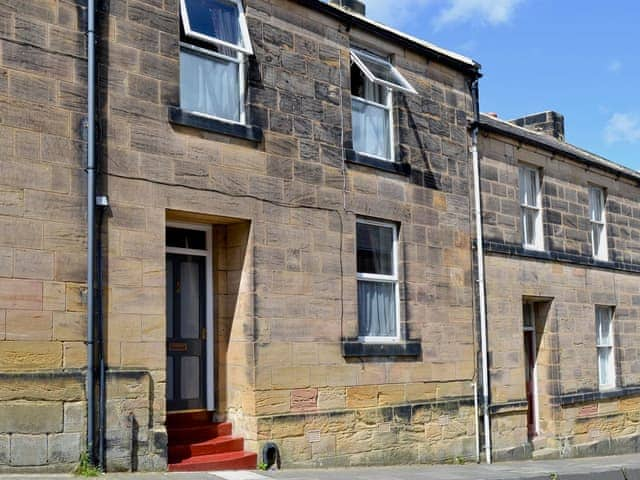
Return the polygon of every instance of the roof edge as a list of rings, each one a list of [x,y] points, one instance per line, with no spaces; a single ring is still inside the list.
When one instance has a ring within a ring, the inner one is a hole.
[[[562,142],[550,136],[532,131],[503,120],[497,119],[481,113],[479,122],[474,122],[481,130],[501,134],[507,137],[524,142],[539,148],[551,151],[593,168],[596,168],[618,177],[623,176],[636,182],[637,186],[640,186],[640,172],[611,161],[596,154],[592,153],[566,142]]]
[[[423,55],[428,58],[439,62],[476,79],[481,77],[481,64],[471,59],[431,44],[425,41],[421,40],[365,17],[354,12],[350,12],[337,6],[329,4],[319,0],[294,0],[299,4],[332,17],[350,26],[354,26],[366,30],[373,30],[380,37]]]

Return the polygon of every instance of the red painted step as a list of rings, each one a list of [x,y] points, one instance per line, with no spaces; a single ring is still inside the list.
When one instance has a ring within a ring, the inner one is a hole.
[[[195,456],[181,461],[181,462],[169,464],[168,468],[170,472],[186,472],[205,471],[228,470],[240,470],[245,469],[252,470],[256,469],[257,461],[257,454],[249,452],[231,452],[229,453],[221,453],[209,455]]]
[[[198,412],[171,413],[167,415],[167,429],[186,427],[212,423],[212,413],[208,411],[196,411]]]
[[[168,458],[169,462],[168,468],[170,472],[209,471],[247,469],[255,470],[257,462],[257,454],[244,451],[244,439],[232,436],[232,426],[230,422],[213,423],[211,411],[171,414],[167,415],[167,427],[169,446]]]
[[[235,452],[243,451],[244,447],[244,442],[243,438],[230,436],[221,436],[203,442],[172,445],[169,446],[169,463],[177,463],[184,459],[195,456],[211,455],[211,454]]]
[[[169,445],[179,444],[196,443],[204,442],[213,438],[221,436],[227,436],[232,434],[232,425],[228,422],[222,423],[213,423],[185,426],[187,427],[171,428],[171,426],[168,430]]]

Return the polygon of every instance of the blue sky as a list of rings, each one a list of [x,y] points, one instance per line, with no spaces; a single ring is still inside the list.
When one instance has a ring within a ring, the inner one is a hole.
[[[546,110],[555,110],[564,114],[567,141],[629,167],[640,170],[640,86],[640,2],[629,0],[366,0],[367,16],[420,38],[471,57],[482,64],[484,76],[481,82],[481,108],[483,112],[496,112],[503,120]]]

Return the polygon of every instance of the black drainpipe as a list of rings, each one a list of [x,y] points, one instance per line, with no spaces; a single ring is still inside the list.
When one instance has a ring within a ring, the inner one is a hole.
[[[96,287],[97,291],[96,302],[96,316],[97,324],[96,329],[98,349],[99,387],[98,410],[98,465],[102,471],[106,471],[105,445],[106,423],[106,371],[103,314],[103,273],[102,250],[102,230],[104,217],[107,212],[108,205],[105,197],[100,197],[100,206],[98,214],[96,256]]]
[[[94,396],[95,388],[94,362],[95,358],[94,337],[94,327],[95,313],[94,302],[96,294],[94,282],[95,276],[95,233],[96,229],[95,220],[96,201],[95,188],[96,184],[95,139],[95,91],[96,87],[95,36],[95,0],[88,0],[87,7],[87,65],[88,79],[87,110],[87,261],[87,370],[86,385],[87,407],[87,451],[93,465],[95,462],[95,400]]]

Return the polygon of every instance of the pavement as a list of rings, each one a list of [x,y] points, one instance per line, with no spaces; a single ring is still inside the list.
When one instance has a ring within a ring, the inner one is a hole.
[[[270,472],[252,472],[246,471],[224,472],[175,473],[140,473],[128,474],[118,473],[103,475],[99,478],[107,480],[270,480],[274,479],[291,480],[518,480],[522,479],[531,480],[640,480],[640,454],[631,455],[543,461],[508,462],[491,465],[468,464],[464,465],[428,465],[337,469],[293,470],[285,470]],[[59,480],[69,478],[81,478],[70,475],[54,475],[39,474],[35,475],[0,475],[1,480],[25,479],[34,480]]]

